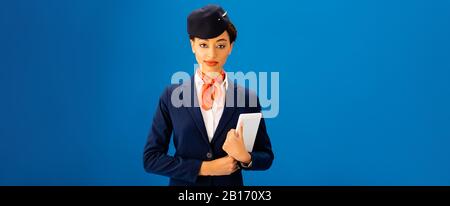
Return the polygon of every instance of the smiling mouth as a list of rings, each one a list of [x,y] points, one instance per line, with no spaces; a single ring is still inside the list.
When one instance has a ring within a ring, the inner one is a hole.
[[[217,61],[203,61],[209,66],[215,66],[219,63]]]

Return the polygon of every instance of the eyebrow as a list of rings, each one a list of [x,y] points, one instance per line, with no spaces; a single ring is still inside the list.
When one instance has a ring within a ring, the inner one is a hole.
[[[215,42],[220,42],[225,41],[225,42],[228,40],[223,38],[218,40]],[[202,42],[208,42],[208,40],[206,39],[200,39],[199,37],[199,41]]]

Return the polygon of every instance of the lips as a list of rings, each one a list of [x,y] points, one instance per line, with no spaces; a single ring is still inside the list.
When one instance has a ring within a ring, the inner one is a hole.
[[[209,66],[215,66],[219,63],[216,61],[205,61],[203,62]]]

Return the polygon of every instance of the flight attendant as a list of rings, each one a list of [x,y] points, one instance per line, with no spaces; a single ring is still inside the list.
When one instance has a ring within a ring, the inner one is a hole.
[[[256,94],[228,79],[223,67],[233,48],[238,32],[230,20],[227,12],[217,5],[208,5],[192,12],[187,19],[187,28],[193,53],[200,68],[195,72],[190,81],[168,86],[160,97],[144,151],[144,167],[147,172],[166,176],[170,178],[170,185],[187,186],[243,186],[242,170],[265,170],[270,167],[274,158],[264,119],[261,120],[252,152],[247,152],[243,140],[242,132],[237,133],[235,128],[240,114],[260,112],[262,110],[258,100],[254,106],[248,103],[238,105],[238,100],[243,100],[257,99]],[[180,106],[173,103],[173,97],[178,95],[180,98],[192,100],[193,104]],[[167,154],[171,137],[172,135],[175,151],[173,157]],[[178,94],[174,95],[178,87],[184,89]]]

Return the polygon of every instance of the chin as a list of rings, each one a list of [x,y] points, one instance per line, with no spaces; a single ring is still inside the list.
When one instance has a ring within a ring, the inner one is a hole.
[[[202,70],[205,71],[209,72],[220,71],[221,69],[221,67],[219,66],[213,66],[213,67],[206,65],[202,65]]]

